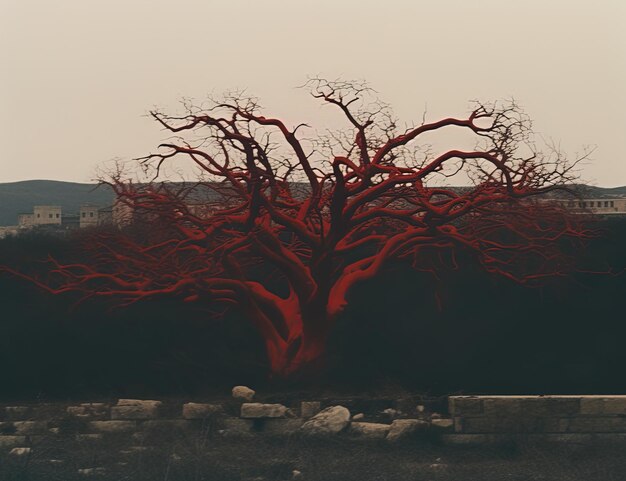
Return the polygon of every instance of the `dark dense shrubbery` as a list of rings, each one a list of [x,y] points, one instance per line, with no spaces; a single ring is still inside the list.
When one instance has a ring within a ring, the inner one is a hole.
[[[431,275],[398,270],[364,285],[352,293],[351,303],[335,330],[331,342],[325,383],[358,388],[390,380],[411,389],[434,392],[575,393],[598,392],[626,393],[621,374],[626,366],[626,350],[621,346],[626,332],[621,309],[626,288],[626,276],[581,274],[547,281],[542,288],[524,288],[480,271],[467,259],[460,270],[442,272],[437,282]],[[113,312],[102,302],[87,302],[71,307],[78,298],[70,296],[50,296],[8,275],[0,275],[3,314],[0,321],[0,396],[6,398],[176,395],[187,396],[224,388],[235,383],[264,384],[268,370],[261,339],[250,326],[233,311],[222,320],[210,320],[204,312],[192,309],[175,299],[152,300]],[[584,268],[623,270],[626,266],[626,219],[605,220],[603,236],[592,241],[580,259]],[[71,255],[73,241],[35,235],[0,241],[0,264],[32,265],[32,259],[44,259],[49,252],[62,258]],[[435,300],[436,290],[443,301],[439,312]]]

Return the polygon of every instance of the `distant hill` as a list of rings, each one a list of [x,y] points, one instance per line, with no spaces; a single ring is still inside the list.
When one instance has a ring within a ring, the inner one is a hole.
[[[588,192],[587,197],[622,197],[626,196],[626,186],[617,187],[611,188],[605,188],[589,186],[584,186],[584,192]]]
[[[44,180],[25,181],[8,183],[0,183],[0,226],[16,225],[18,213],[31,213],[34,205],[60,205],[65,213],[77,213],[81,205],[88,204],[104,207],[112,204],[114,197],[113,191],[109,186],[68,182]]]
[[[104,207],[112,204],[114,197],[113,191],[109,186],[103,185],[44,180],[31,180],[11,183],[0,183],[0,226],[16,225],[18,213],[31,213],[34,205],[61,205],[64,213],[77,213],[81,205],[88,204]],[[576,188],[586,197],[596,198],[605,197],[619,197],[626,196],[626,186],[613,188],[605,188],[589,186],[577,186]]]

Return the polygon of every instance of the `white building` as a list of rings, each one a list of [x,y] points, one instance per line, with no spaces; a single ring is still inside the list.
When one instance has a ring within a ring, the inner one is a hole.
[[[33,225],[61,225],[62,221],[61,218],[62,214],[62,210],[61,206],[41,205],[33,207]]]
[[[578,213],[585,214],[608,215],[626,215],[626,198],[614,197],[616,198],[591,198],[577,199],[561,200],[555,201],[565,208],[570,209]]]
[[[79,215],[79,228],[94,227],[99,225],[99,208],[96,206],[86,205],[80,206]]]

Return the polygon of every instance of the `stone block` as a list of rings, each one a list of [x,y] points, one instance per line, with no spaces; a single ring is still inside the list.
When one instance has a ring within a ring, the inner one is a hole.
[[[0,448],[10,448],[23,446],[26,442],[26,436],[10,435],[0,435]]]
[[[581,399],[580,404],[580,414],[587,415],[600,415],[604,413],[604,397],[586,397]]]
[[[626,396],[586,396],[581,399],[581,406],[580,413],[583,414],[595,415],[610,414],[626,414]]]
[[[626,396],[612,396],[604,399],[603,406],[603,414],[626,414]]]
[[[362,438],[367,439],[384,439],[390,431],[391,425],[387,424],[376,423],[360,422],[352,422],[350,425],[350,433]]]
[[[183,405],[182,414],[183,419],[205,419],[216,415],[223,412],[223,407],[217,404],[195,403],[190,402]]]
[[[161,401],[145,400],[120,399],[117,404],[117,405],[111,408],[111,419],[116,420],[137,420],[154,419],[158,417],[158,412],[161,405]]]
[[[66,410],[67,414],[73,417],[86,418],[90,416],[86,413],[86,408],[82,406],[68,406]]]
[[[284,405],[278,404],[247,403],[246,403],[241,405],[241,412],[240,417],[246,419],[278,418],[285,417],[287,409]]]
[[[81,419],[90,420],[100,420],[108,418],[110,406],[104,403],[83,403],[76,406],[68,406],[66,411],[69,416]]]
[[[626,433],[626,417],[584,417],[574,417],[569,419],[568,428],[568,432],[577,433]]]
[[[451,416],[456,416],[481,415],[483,412],[483,404],[481,398],[469,396],[451,396],[449,399],[449,411]]]
[[[514,433],[537,432],[539,424],[538,419],[534,418],[506,417],[480,417],[472,418],[468,417],[463,419],[463,433],[473,434],[494,433]]]
[[[136,422],[132,421],[92,421],[88,423],[88,428],[90,431],[94,431],[98,433],[124,433],[133,432],[137,427]]]
[[[562,433],[567,431],[569,420],[568,418],[550,417],[545,418],[539,418],[537,432],[550,433]]]
[[[510,416],[512,417],[477,417],[473,418],[469,417],[461,419],[459,424],[455,424],[455,432],[468,434],[477,433],[551,433],[561,433],[567,431],[568,422],[568,418],[544,417]]]
[[[344,430],[350,422],[350,412],[345,406],[331,406],[321,411],[303,424],[301,430],[305,435],[316,436],[322,436],[336,434]]]
[[[520,414],[531,417],[552,416],[565,416],[578,414],[580,410],[580,399],[573,397],[535,397],[520,400],[521,406]]]
[[[552,434],[547,434],[540,437],[540,440],[546,442],[551,442],[560,444],[565,443],[573,443],[581,445],[585,444],[592,443],[598,439],[598,435],[589,433],[560,433],[558,434],[554,433]]]
[[[321,410],[321,406],[320,402],[316,401],[302,401],[300,404],[300,413],[301,417],[307,419],[312,417],[317,414]]]
[[[128,406],[157,407],[157,408],[161,406],[161,401],[151,400],[127,399],[119,399],[116,406]]]
[[[493,397],[491,398],[482,398],[483,408],[483,414],[487,416],[492,416],[496,417],[500,416],[519,415],[522,411],[522,403],[520,398],[510,397]]]

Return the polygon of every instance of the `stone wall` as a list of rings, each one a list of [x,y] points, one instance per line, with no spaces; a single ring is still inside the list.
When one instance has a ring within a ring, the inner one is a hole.
[[[399,399],[387,398],[328,398],[293,401],[267,396],[259,403],[253,391],[243,387],[236,387],[231,396],[212,402],[190,402],[126,399],[120,399],[115,401],[71,404],[51,403],[0,405],[0,449],[35,448],[38,443],[47,443],[69,439],[94,443],[114,439],[131,447],[155,445],[173,438],[203,438],[215,436],[227,438],[266,436],[314,436],[337,435],[353,439],[369,439],[395,442],[418,432],[445,432],[451,430],[453,421],[434,409],[442,406],[442,402],[423,400],[418,396]]]
[[[450,396],[449,401],[449,414],[454,420],[455,435],[449,436],[450,441],[472,441],[483,442],[488,440],[501,439],[505,436],[562,440],[581,440],[598,438],[611,439],[626,439],[626,396],[618,395],[596,395],[578,396]]]
[[[68,439],[93,443],[115,440],[117,445],[132,450],[181,438],[280,436],[340,436],[356,440],[375,440],[392,443],[421,436],[453,443],[484,443],[508,437],[533,436],[560,440],[602,437],[626,440],[626,396],[451,396],[448,400],[449,412],[445,412],[440,401],[413,396],[399,399],[387,398],[354,398],[287,401],[265,396],[259,403],[253,390],[237,386],[231,396],[210,403],[127,399],[120,399],[112,402],[0,405],[0,450],[18,453],[25,449],[37,449],[37,445]]]

